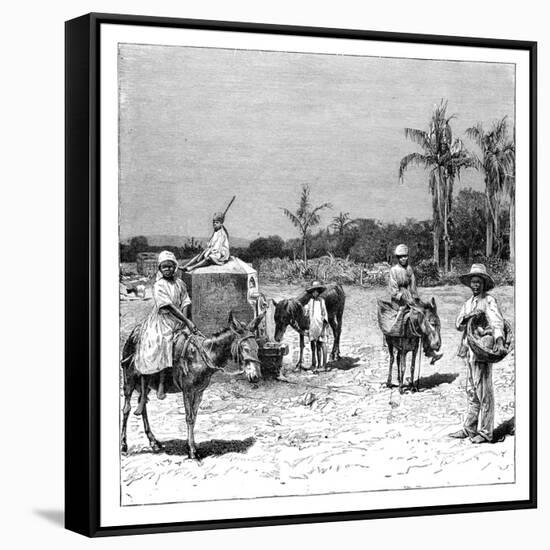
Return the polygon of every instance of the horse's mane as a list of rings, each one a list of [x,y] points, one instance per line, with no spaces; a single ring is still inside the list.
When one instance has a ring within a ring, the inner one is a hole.
[[[281,301],[284,308],[290,317],[298,321],[304,319],[304,310],[303,306],[300,301],[294,298],[290,298]]]

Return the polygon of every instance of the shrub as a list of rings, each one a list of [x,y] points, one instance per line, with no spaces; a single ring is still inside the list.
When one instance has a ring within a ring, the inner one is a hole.
[[[414,268],[417,284],[420,286],[437,286],[441,281],[441,277],[438,266],[436,264],[433,260],[421,260]]]

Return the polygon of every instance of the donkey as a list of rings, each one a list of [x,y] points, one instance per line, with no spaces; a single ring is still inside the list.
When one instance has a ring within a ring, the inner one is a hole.
[[[275,321],[275,340],[280,343],[287,328],[289,325],[300,334],[300,353],[298,362],[295,368],[299,369],[303,367],[304,333],[309,329],[309,319],[305,314],[304,307],[308,302],[311,297],[306,291],[296,298],[283,299],[278,302],[272,300],[275,307],[274,319]],[[320,296],[324,298],[328,317],[328,321],[333,333],[334,339],[331,355],[331,360],[335,360],[340,358],[340,340],[342,328],[342,320],[345,304],[345,294],[341,285],[329,285]]]
[[[187,427],[189,458],[196,459],[197,454],[194,436],[194,427],[199,406],[204,391],[209,384],[213,374],[217,369],[221,370],[231,358],[242,366],[242,370],[232,374],[245,374],[250,381],[256,381],[261,375],[255,332],[264,315],[256,317],[248,325],[237,320],[231,312],[229,319],[229,327],[204,340],[202,346],[207,359],[195,345],[176,342],[175,346],[184,350],[165,378],[165,392],[170,393],[183,393]],[[141,390],[141,374],[135,369],[134,358],[140,326],[134,328],[124,346],[122,363],[124,386],[124,398],[123,417],[121,437],[121,452],[126,453],[128,449],[126,433],[129,414],[131,410],[131,398],[134,390]],[[160,452],[163,447],[153,434],[149,425],[146,404],[142,411],[143,426],[153,452]],[[151,388],[158,389],[159,374],[147,376],[145,400]]]
[[[392,387],[392,371],[394,360],[394,348],[397,349],[397,361],[399,392],[404,393],[404,378],[406,367],[406,357],[408,353],[412,352],[410,372],[412,377],[410,387],[412,391],[419,391],[419,378],[415,383],[414,379],[416,356],[421,339],[424,351],[431,349],[437,351],[441,348],[440,323],[435,300],[432,296],[431,302],[418,302],[417,305],[411,307],[408,320],[405,324],[403,336],[384,335],[387,344],[390,358],[387,387]]]

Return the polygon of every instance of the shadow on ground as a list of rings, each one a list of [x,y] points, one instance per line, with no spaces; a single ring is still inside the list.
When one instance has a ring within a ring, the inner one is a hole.
[[[225,454],[234,452],[239,453],[244,453],[256,442],[252,436],[244,440],[221,440],[215,439],[213,440],[200,442],[196,444],[197,452],[198,457],[202,459],[211,456],[220,456]],[[188,456],[188,445],[186,440],[174,439],[161,442],[163,447],[163,452],[169,455]]]
[[[504,441],[507,435],[515,435],[515,416],[501,423],[498,427],[494,429],[492,443],[496,443]]]
[[[349,370],[358,366],[361,358],[353,357],[341,357],[337,360],[327,362],[327,368],[330,369]]]
[[[437,372],[427,377],[421,377],[419,381],[419,389],[430,389],[442,384],[448,383],[452,383],[459,375],[458,373],[437,373]]]

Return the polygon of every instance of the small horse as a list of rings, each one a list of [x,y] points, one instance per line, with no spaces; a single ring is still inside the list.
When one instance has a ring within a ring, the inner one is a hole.
[[[394,348],[397,349],[397,362],[399,390],[402,395],[404,391],[404,378],[406,367],[406,357],[408,353],[412,352],[410,372],[411,376],[411,390],[416,392],[419,388],[419,379],[415,383],[414,379],[416,356],[422,338],[424,350],[431,349],[437,351],[441,348],[440,321],[435,300],[432,296],[431,302],[418,302],[418,306],[412,306],[408,320],[405,325],[403,336],[384,335],[387,344],[390,357],[389,370],[387,382],[387,387],[392,387],[392,369],[394,361]]]
[[[221,369],[231,359],[243,366],[242,370],[233,374],[244,373],[251,382],[257,380],[261,375],[255,331],[264,316],[258,316],[247,325],[237,320],[231,312],[229,319],[229,327],[204,340],[202,346],[207,355],[207,361],[196,346],[192,345],[187,346],[175,365],[170,369],[165,378],[165,393],[183,393],[188,435],[189,458],[193,459],[197,458],[194,436],[194,427],[199,406],[203,393],[216,369]],[[122,366],[123,370],[125,404],[123,410],[123,417],[121,437],[121,452],[126,453],[128,448],[126,434],[128,417],[131,410],[131,398],[134,390],[141,391],[141,374],[135,369],[134,358],[139,330],[139,325],[134,328],[124,345],[123,356]],[[145,404],[142,415],[144,429],[153,452],[162,451],[162,445],[151,432]],[[158,389],[159,374],[146,376],[148,381],[145,400],[151,388]]]
[[[273,300],[275,308],[274,318],[275,322],[275,340],[280,343],[287,328],[289,325],[300,334],[300,354],[296,369],[302,368],[303,363],[304,335],[309,328],[309,319],[305,314],[304,307],[308,302],[311,297],[306,291],[296,298],[284,299],[277,302]],[[342,328],[342,320],[345,303],[345,294],[341,285],[329,285],[320,296],[324,298],[327,311],[328,321],[333,333],[334,337],[333,347],[331,353],[331,360],[335,360],[340,358],[340,340]]]

